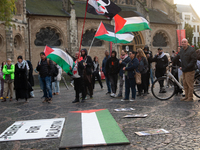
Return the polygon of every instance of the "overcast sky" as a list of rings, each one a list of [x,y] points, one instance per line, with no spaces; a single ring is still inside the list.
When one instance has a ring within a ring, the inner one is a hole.
[[[174,0],[174,3],[177,4],[187,4],[188,6],[190,3],[200,18],[200,0]]]

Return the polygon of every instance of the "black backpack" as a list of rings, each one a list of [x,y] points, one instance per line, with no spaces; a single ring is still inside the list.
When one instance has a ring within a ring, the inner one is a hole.
[[[59,72],[59,70],[55,64],[53,64],[54,68],[53,66],[53,75],[51,76],[56,77],[57,77],[57,76]]]

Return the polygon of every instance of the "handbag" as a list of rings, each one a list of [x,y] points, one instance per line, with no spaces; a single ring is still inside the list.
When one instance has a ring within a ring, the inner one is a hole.
[[[141,83],[141,73],[136,71],[137,70],[133,70],[135,71],[135,78],[136,84],[140,85]]]

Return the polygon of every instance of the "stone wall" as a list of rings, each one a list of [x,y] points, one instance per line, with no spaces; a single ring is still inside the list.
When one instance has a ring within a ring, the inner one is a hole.
[[[152,28],[151,34],[151,38],[152,36],[151,40],[153,43],[153,37],[154,37],[156,33],[163,32],[167,37],[167,42],[168,40],[167,47],[162,47],[164,51],[165,52],[169,52],[171,55],[172,50],[176,50],[177,48],[177,37],[176,32],[177,26],[175,25],[171,25],[155,24],[151,24],[151,30]],[[154,47],[152,43],[150,49],[153,53],[153,55],[157,53],[157,51],[158,47]]]
[[[6,35],[5,28],[4,24],[0,24],[0,66],[3,60],[4,62],[6,59]]]
[[[45,46],[36,46],[34,42],[35,41],[37,32],[39,32],[41,28],[44,28],[49,27],[54,29],[59,33],[60,37],[60,38],[62,42],[61,46],[59,46],[59,48],[64,49],[68,47],[68,40],[67,35],[69,34],[67,31],[67,30],[69,27],[67,26],[67,22],[69,19],[70,18],[62,17],[53,17],[43,16],[45,17],[39,16],[30,16],[30,43],[31,57],[31,61],[33,65],[33,69],[34,68],[36,67],[38,62],[40,59],[40,52],[44,51]]]

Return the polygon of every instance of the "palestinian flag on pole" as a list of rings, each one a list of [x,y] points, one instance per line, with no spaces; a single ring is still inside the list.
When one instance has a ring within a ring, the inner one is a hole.
[[[103,40],[108,41],[115,43],[129,43],[133,41],[134,36],[133,34],[129,32],[130,33],[116,34],[114,32],[114,26],[101,22],[99,26],[97,32],[96,30],[95,38]]]
[[[117,14],[121,11],[121,8],[119,7],[110,0],[88,0],[88,5],[87,12],[91,13],[95,15],[103,15],[110,18],[111,19]]]
[[[55,62],[67,73],[73,74],[72,73],[70,69],[71,66],[73,69],[73,63],[74,65],[73,59],[70,57],[72,56],[70,56],[62,50],[58,48],[54,48],[49,46],[46,46],[44,50],[44,52],[46,56],[46,57]]]
[[[129,141],[119,127],[117,123],[110,113],[107,109],[98,109],[96,110],[77,111],[71,112],[69,113],[67,119],[60,144],[59,148],[69,148],[76,147],[95,146],[104,145],[123,144],[127,144],[131,143]]]
[[[134,32],[150,29],[149,24],[149,22],[137,12],[135,11],[131,13],[131,16],[133,17],[123,18],[119,15],[118,14],[114,16],[115,24],[115,33],[121,34],[127,32]]]

